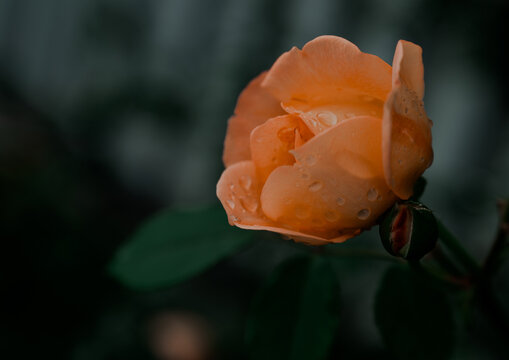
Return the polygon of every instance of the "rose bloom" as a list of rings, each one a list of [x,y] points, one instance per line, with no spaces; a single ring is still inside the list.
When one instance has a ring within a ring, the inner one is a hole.
[[[342,38],[333,36],[321,36],[307,43],[302,50],[294,48],[280,56],[270,69],[252,80],[240,95],[233,115],[229,121],[224,147],[223,161],[226,167],[217,185],[217,194],[228,215],[230,224],[246,229],[273,231],[287,236],[295,240],[315,245],[342,242],[373,226],[379,217],[399,199],[408,199],[412,194],[414,183],[431,164],[433,157],[431,142],[431,123],[423,107],[424,84],[423,77],[422,48],[412,43],[401,40],[397,44],[392,67],[376,56],[362,52],[352,43]]]

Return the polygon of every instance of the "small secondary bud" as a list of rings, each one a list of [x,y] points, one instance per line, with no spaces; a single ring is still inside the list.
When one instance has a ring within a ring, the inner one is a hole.
[[[410,260],[418,260],[435,248],[438,236],[438,231],[436,219],[431,211],[421,203],[409,201],[395,204],[384,217],[379,227],[380,236],[384,247],[390,254]]]

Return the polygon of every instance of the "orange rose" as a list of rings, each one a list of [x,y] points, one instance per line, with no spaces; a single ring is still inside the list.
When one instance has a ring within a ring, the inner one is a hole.
[[[422,99],[424,94],[422,54],[421,47],[400,39],[396,48],[392,67],[376,56],[361,52],[356,46],[343,38],[332,36],[321,36],[306,44],[302,50],[294,48],[280,56],[271,69],[255,78],[240,95],[234,114],[229,121],[223,157],[226,168],[217,185],[217,194],[228,215],[230,224],[246,229],[274,231],[300,241],[316,245],[343,241],[374,225],[376,221],[398,198],[407,199],[412,195],[414,183],[432,162],[431,123],[424,110]]]

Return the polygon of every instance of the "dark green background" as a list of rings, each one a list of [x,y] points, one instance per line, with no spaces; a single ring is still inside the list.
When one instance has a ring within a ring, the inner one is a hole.
[[[429,184],[423,201],[445,221],[479,260],[486,254],[496,226],[495,198],[508,195],[509,173],[508,73],[505,32],[508,10],[506,1],[256,0],[44,0],[0,0],[0,196],[1,284],[0,357],[11,359],[153,359],[148,343],[147,321],[162,311],[184,309],[199,315],[213,328],[216,359],[243,359],[246,355],[242,340],[245,317],[256,288],[277,263],[299,250],[264,234],[253,245],[189,282],[166,290],[140,293],[125,289],[108,275],[106,267],[115,250],[145,217],[165,207],[195,207],[215,202],[215,183],[223,169],[220,159],[227,117],[232,113],[236,97],[247,81],[269,67],[279,54],[325,33],[342,36],[390,63],[398,39],[407,39],[423,46],[426,83],[425,105],[433,124],[435,163],[426,174]],[[373,307],[375,289],[387,264],[373,261],[348,261],[335,263],[341,285],[342,320],[330,358],[368,358],[388,356],[374,324]],[[476,330],[459,334],[458,360],[466,354],[498,358],[489,329],[477,324]],[[374,235],[368,233],[345,246],[370,246],[382,250]],[[502,275],[497,281],[508,303],[507,282]],[[507,264],[502,270],[506,280],[509,270]]]

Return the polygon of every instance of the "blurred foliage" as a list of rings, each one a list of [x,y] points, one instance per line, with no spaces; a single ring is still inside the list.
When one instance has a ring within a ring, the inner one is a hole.
[[[324,359],[328,357],[330,347],[334,339],[339,319],[340,308],[339,303],[339,289],[336,277],[327,261],[318,257],[305,257],[301,256],[287,260],[277,268],[264,285],[253,302],[246,332],[246,340],[249,347],[250,358],[269,360],[275,359],[310,360]]]
[[[170,286],[185,280],[209,267],[223,258],[231,255],[250,240],[253,234],[230,226],[225,218],[224,210],[218,207],[195,211],[175,211],[167,210],[149,219],[145,223],[117,253],[110,267],[111,272],[121,281],[132,288],[145,290]]]
[[[31,358],[46,354],[59,358],[67,357],[86,332],[94,328],[98,317],[114,298],[119,299],[123,291],[106,276],[104,268],[112,252],[132,230],[132,225],[156,209],[155,204],[126,192],[103,167],[72,155],[58,137],[58,133],[43,115],[33,110],[14,93],[5,91],[2,98],[1,133],[1,156],[0,196],[3,205],[0,209],[1,227],[4,258],[1,265],[3,307],[6,311],[2,316],[2,324],[8,331],[1,341],[4,355],[22,358]],[[129,354],[136,342],[121,351]]]
[[[386,272],[380,285],[380,289],[377,295],[375,305],[375,314],[377,325],[386,343],[398,359],[450,359],[455,343],[456,334],[452,308],[447,299],[444,291],[440,288],[441,284],[433,281],[418,265],[414,264],[417,268],[410,269],[399,267],[392,267]]]
[[[192,279],[168,289],[140,293],[124,288],[108,276],[107,265],[118,248],[147,217],[165,208],[210,203],[215,199],[214,185],[222,168],[220,156],[226,121],[232,111],[236,96],[249,79],[268,67],[282,52],[324,33],[343,36],[389,62],[397,40],[403,38],[420,44],[424,50],[427,113],[434,121],[435,163],[426,174],[429,184],[423,200],[447,222],[480,260],[487,251],[495,226],[494,198],[506,194],[509,177],[508,123],[506,106],[508,73],[503,54],[507,1],[379,1],[287,0],[281,1],[125,0],[5,0],[0,3],[0,237],[4,246],[1,264],[2,302],[0,351],[5,358],[97,359],[155,359],[150,328],[153,320],[170,311],[186,311],[202,317],[215,334],[213,349],[216,359],[246,359],[242,333],[252,297],[276,264],[300,252],[289,243],[261,234],[253,245]],[[385,264],[355,259],[334,261],[342,290],[341,325],[333,342],[331,357],[366,358],[390,358],[375,327],[372,300]],[[481,314],[473,312],[458,334],[456,357],[497,358],[507,350],[502,337]],[[507,309],[509,274],[506,263],[495,276],[500,301]],[[382,249],[367,233],[343,246],[346,250],[360,246]]]

